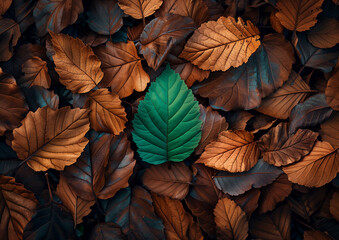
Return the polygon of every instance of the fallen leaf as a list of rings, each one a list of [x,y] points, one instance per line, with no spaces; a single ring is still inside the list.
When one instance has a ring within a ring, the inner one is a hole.
[[[3,0],[0,4],[0,15],[4,15],[5,13],[11,5],[12,4],[12,0]]]
[[[305,186],[310,187],[320,187],[331,181],[336,176],[339,171],[339,163],[338,159],[339,155],[338,149],[334,149],[328,142],[317,141],[314,146],[311,152],[300,161],[288,166],[283,167],[283,171],[288,175],[288,179],[292,182]]]
[[[70,107],[66,107],[56,110],[54,110],[46,106],[45,108],[40,108],[35,112],[29,112],[26,117],[22,122],[22,126],[13,130],[14,139],[12,142],[12,147],[16,152],[20,160],[24,160],[34,171],[45,171],[51,168],[59,170],[63,170],[65,166],[75,163],[77,159],[83,151],[88,142],[88,139],[84,137],[89,129],[89,122],[87,110],[78,109],[70,109]]]
[[[181,163],[164,163],[160,165],[156,165],[152,166],[146,170],[143,176],[142,180],[144,185],[153,192],[168,197],[175,199],[181,200],[185,198],[188,193],[189,189],[192,179],[192,173],[188,167],[184,163],[180,162]]]
[[[230,131],[229,130],[220,132],[217,140],[212,142],[206,146],[205,150],[201,156],[196,163],[202,163],[209,167],[211,167],[220,170],[232,172],[240,172],[247,171],[253,167],[257,163],[259,156],[259,152],[256,141],[254,141],[254,136],[249,132],[242,130]]]
[[[78,15],[83,12],[83,5],[81,0],[52,0],[54,1],[46,0],[39,0],[34,9],[33,14],[35,21],[36,29],[37,27],[39,37],[41,37],[48,33],[49,30],[56,33],[60,32],[69,25],[75,23],[78,18]]]
[[[120,98],[124,98],[132,94],[134,89],[139,92],[144,91],[147,85],[150,81],[150,77],[148,75],[143,69],[141,62],[141,58],[138,56],[136,48],[133,42],[129,41],[126,43],[122,42],[116,43],[107,42],[105,46],[100,46],[95,49],[95,53],[101,61],[102,63],[101,67],[104,73],[103,79],[98,86],[105,87],[111,87],[112,92],[118,94]]]
[[[26,31],[28,27],[35,23],[34,22],[33,11],[36,4],[37,3],[33,0],[13,0],[14,12],[14,17],[15,21],[19,24],[20,28],[20,29],[22,33]]]
[[[126,237],[122,232],[120,228],[117,224],[111,223],[98,223],[93,229],[89,238],[91,240],[116,240],[126,240]]]
[[[120,8],[124,11],[124,13],[131,16],[136,19],[144,19],[147,17],[151,16],[157,10],[158,10],[163,3],[163,0],[118,0]]]
[[[74,92],[79,93],[84,93],[88,92],[96,86],[101,80],[103,76],[103,73],[100,68],[101,62],[95,55],[90,47],[85,45],[80,39],[75,39],[67,35],[61,34],[56,34],[50,31],[51,39],[55,53],[53,56],[53,59],[56,66],[55,69],[60,76],[59,81],[66,86],[66,88]]]
[[[289,136],[287,123],[281,123],[273,128],[266,134],[262,136],[258,144],[260,150],[261,150],[263,159],[268,163],[277,166],[283,166],[299,161],[302,157],[307,155],[311,151],[314,144],[319,134],[307,129],[299,129],[296,133],[291,136]]]
[[[255,116],[246,111],[241,111],[241,110],[239,111],[232,111],[226,112],[226,116],[230,131],[231,130],[245,130],[247,123],[250,119],[254,117]]]
[[[321,124],[320,135],[322,139],[330,143],[334,148],[338,148],[339,146],[339,113],[335,112],[334,112],[332,116],[324,122]]]
[[[317,15],[322,12],[321,7],[323,0],[278,0],[276,6],[278,9],[276,16],[279,20],[283,26],[292,31],[297,31],[299,32],[308,30],[312,27],[317,23]]]
[[[218,189],[222,190],[225,193],[229,194],[233,196],[237,196],[244,193],[252,188],[259,188],[267,185],[273,182],[282,172],[281,170],[273,166],[268,164],[262,160],[259,160],[257,164],[253,168],[246,172],[238,173],[219,172],[215,177],[214,175],[214,181]]]
[[[307,230],[305,231],[304,232],[304,236],[303,234],[304,240],[333,240],[332,238],[327,235],[327,234],[317,230]]]
[[[338,93],[339,89],[339,71],[336,71],[330,79],[328,80],[326,89],[325,91],[326,101],[331,108],[336,111],[339,111],[339,97]]]
[[[59,96],[52,91],[50,91],[40,86],[34,86],[30,88],[22,88],[22,91],[25,96],[26,101],[31,111],[35,111],[39,108],[43,107],[48,106],[53,109],[58,109],[59,103]]]
[[[123,12],[120,8],[116,0],[97,0],[93,1],[90,9],[87,13],[88,18],[87,21],[90,29],[99,34],[107,35],[111,35],[117,32],[123,25]]]
[[[49,88],[51,84],[51,79],[48,73],[47,63],[40,58],[38,57],[34,57],[32,58],[27,60],[22,66],[22,71],[26,75],[22,77],[20,81],[20,84],[22,87],[41,86],[45,88]]]
[[[16,22],[11,19],[5,18],[1,18],[0,21],[0,61],[8,61],[13,55],[13,49],[17,44],[21,34],[19,26]]]
[[[2,175],[0,175],[0,196],[1,208],[0,215],[1,226],[0,230],[1,234],[4,239],[18,240],[22,239],[23,232],[27,224],[31,219],[33,215],[38,202],[32,192],[24,188],[22,184],[15,182],[15,178]]]
[[[194,33],[192,37],[187,42],[183,51],[179,57],[183,58],[188,60],[202,69],[215,71],[220,70],[225,71],[231,67],[238,67],[247,62],[249,58],[257,49],[260,45],[259,36],[259,31],[250,21],[244,22],[240,17],[236,23],[236,20],[232,17],[221,17],[216,21],[210,21],[201,25]]]
[[[308,34],[308,39],[310,43],[314,46],[318,48],[329,48],[334,47],[338,42],[339,44],[339,21],[335,19],[327,18],[325,18],[315,25],[315,27],[310,30]]]
[[[117,95],[110,93],[108,89],[104,88],[105,89],[100,89],[89,93],[89,97],[85,105],[87,107],[91,110],[89,115],[91,126],[94,130],[101,132],[108,132],[117,135],[124,130],[126,122],[127,122],[126,113],[124,109],[121,104],[121,101]]]
[[[217,231],[218,239],[232,239],[245,240],[248,235],[248,222],[245,214],[237,204],[233,201],[227,198],[224,198],[219,200],[214,210],[215,220],[217,227]]]
[[[233,197],[230,198],[235,201],[247,215],[247,219],[249,219],[254,211],[256,210],[258,206],[258,202],[260,195],[260,190],[254,188],[250,190],[241,195]]]

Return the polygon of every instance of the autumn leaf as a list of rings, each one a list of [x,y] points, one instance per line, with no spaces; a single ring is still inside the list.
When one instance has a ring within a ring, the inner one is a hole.
[[[218,239],[234,239],[245,240],[248,235],[248,223],[246,217],[246,215],[237,204],[233,201],[227,198],[224,198],[219,200],[214,210],[215,220],[217,228]]]
[[[288,124],[284,123],[281,123],[274,128],[273,128],[266,134],[262,136],[259,142],[259,148],[262,153],[263,159],[270,164],[277,166],[282,166],[287,165],[300,160],[304,156],[308,154],[311,150],[319,134],[307,129],[300,129],[293,135],[289,137],[288,128]]]
[[[339,71],[336,71],[330,79],[328,80],[326,89],[325,91],[326,101],[331,108],[336,111],[339,111],[339,98],[338,94],[339,86]]]
[[[331,181],[335,177],[339,170],[339,163],[338,159],[339,155],[338,149],[333,148],[328,142],[317,141],[314,146],[311,152],[300,161],[289,166],[283,167],[283,171],[288,175],[288,178],[291,182],[310,187],[320,187]]]
[[[125,235],[122,232],[120,228],[117,224],[111,223],[98,223],[93,229],[89,238],[91,240],[105,239],[124,240],[126,239]]]
[[[73,24],[78,19],[78,15],[83,12],[83,5],[81,0],[56,0],[52,1],[48,0],[39,0],[35,7],[33,11],[33,15],[35,20],[35,24],[38,31],[38,35],[41,37],[45,35],[49,30],[56,33],[60,32],[69,25]]]
[[[151,166],[150,168],[146,169],[142,179],[145,186],[153,192],[164,196],[169,197],[180,200],[184,199],[188,192],[192,179],[192,173],[188,167],[183,163],[162,163],[164,164]]]
[[[339,114],[338,112],[334,112],[331,117],[321,124],[320,135],[322,139],[330,143],[333,147],[338,148],[339,146]]]
[[[118,0],[120,8],[124,11],[124,13],[131,16],[136,19],[144,19],[147,17],[151,16],[155,11],[159,9],[163,2],[163,0]]]
[[[276,16],[279,20],[283,26],[292,31],[297,31],[299,32],[308,30],[312,27],[317,23],[317,16],[322,10],[320,9],[323,2],[323,0],[278,0],[276,6],[278,9]]]
[[[89,93],[89,97],[85,105],[87,107],[91,110],[89,116],[91,124],[91,128],[97,131],[102,132],[109,132],[117,135],[122,132],[125,127],[125,123],[127,122],[125,110],[121,105],[121,101],[117,95],[111,93],[106,89],[100,89]]]
[[[30,88],[22,88],[23,93],[25,96],[26,101],[31,111],[35,111],[39,108],[43,107],[48,106],[53,109],[57,109],[59,105],[59,97],[54,91],[50,91],[40,86],[33,86]]]
[[[3,0],[0,4],[0,15],[4,15],[5,13],[8,9],[12,3],[12,0]]]
[[[244,193],[249,190],[253,187],[255,188],[259,188],[269,184],[273,182],[282,172],[281,170],[273,166],[268,164],[261,159],[253,168],[246,172],[238,173],[219,172],[215,177],[214,175],[214,181],[218,189],[222,190],[225,193],[236,196]]]
[[[139,92],[144,91],[146,87],[150,80],[149,76],[143,69],[141,62],[141,58],[138,56],[136,48],[133,42],[129,41],[126,43],[121,42],[115,43],[107,42],[105,46],[100,46],[95,49],[95,53],[101,61],[102,63],[101,67],[104,73],[103,80],[99,84],[99,86],[104,87],[111,87],[112,92],[118,94],[120,98],[124,98],[132,94],[134,89]]]
[[[1,18],[0,21],[0,61],[6,61],[10,59],[13,55],[13,47],[17,44],[21,34],[19,26],[16,22],[11,19],[5,18]]]
[[[163,63],[172,47],[174,46],[183,40],[195,29],[195,25],[191,18],[177,15],[168,15],[156,18],[146,25],[143,31],[140,36],[140,43],[137,45],[139,49],[139,53],[143,54],[143,55],[147,62],[148,66],[156,70]]]
[[[25,62],[22,66],[22,72],[24,72],[25,76],[21,78],[20,84],[21,86],[26,87],[37,86],[41,86],[45,88],[49,88],[51,84],[51,79],[48,73],[47,63],[40,58],[38,57],[33,57]]]
[[[123,12],[120,8],[116,0],[97,0],[92,2],[92,5],[90,9],[87,13],[88,17],[87,21],[90,28],[95,32],[105,35],[111,35],[117,32],[123,25]]]
[[[134,117],[133,124],[133,139],[138,148],[138,152],[143,160],[152,164],[160,164],[169,161],[177,162],[182,161],[191,154],[201,138],[201,121],[198,119],[200,114],[198,103],[194,99],[193,95],[179,76],[168,66],[150,87],[146,95],[144,100],[139,103],[138,112]]]
[[[247,217],[247,219],[249,219],[258,206],[258,201],[261,194],[259,189],[254,188],[238,196],[234,196],[230,197],[231,199],[232,200],[236,202],[236,204],[240,206],[242,210],[246,213]]]
[[[304,231],[304,240],[333,240],[332,238],[327,235],[327,234],[317,230],[308,230]]]
[[[1,104],[0,113],[0,135],[4,135],[7,130],[12,130],[20,125],[20,122],[24,117],[28,110],[25,103],[25,99],[16,82],[14,78],[8,74],[4,73],[0,67],[0,106]]]
[[[14,6],[14,17],[15,21],[19,24],[21,32],[25,32],[27,28],[34,24],[33,10],[34,10],[36,3],[30,0],[29,1],[23,0],[14,0],[12,3],[13,8]]]
[[[257,163],[259,155],[259,150],[257,146],[257,142],[254,140],[254,136],[249,132],[242,130],[231,131],[227,130],[220,133],[217,140],[212,142],[206,146],[205,150],[201,156],[196,163],[202,163],[210,167],[220,170],[232,172],[241,172],[246,171],[253,167]]]
[[[63,170],[65,166],[73,164],[81,154],[88,142],[88,139],[84,137],[89,128],[88,110],[76,109],[70,109],[68,106],[57,110],[54,110],[46,106],[45,108],[40,108],[35,112],[29,112],[26,117],[22,122],[22,126],[13,130],[14,139],[12,143],[12,147],[16,152],[20,160],[24,160],[34,171],[45,171],[51,168],[59,170]]]
[[[27,224],[31,219],[33,215],[38,202],[35,197],[33,193],[25,188],[22,184],[15,182],[15,178],[11,177],[0,175],[0,201],[2,206],[0,211],[1,217],[0,216],[1,226],[1,234],[4,239],[9,239],[18,240],[22,239],[23,232]]]
[[[257,49],[260,45],[258,29],[249,21],[245,22],[239,17],[237,23],[233,17],[221,17],[216,21],[210,21],[201,25],[194,33],[192,37],[187,42],[183,51],[179,57],[186,59],[204,70],[210,70],[215,71],[220,70],[225,71],[231,67],[238,67],[247,62],[249,58]]]
[[[101,63],[99,59],[95,56],[91,48],[87,46],[79,39],[75,39],[67,35],[61,34],[57,34],[50,32],[52,42],[55,53],[53,56],[53,59],[56,66],[55,69],[60,77],[60,82],[66,86],[70,90],[77,93],[84,93],[88,92],[96,86],[101,80],[103,76],[103,73],[100,68]]]
[[[318,48],[329,48],[334,47],[338,42],[339,44],[339,21],[335,19],[330,18],[326,18],[322,20],[312,28],[308,34],[308,39],[312,45]]]

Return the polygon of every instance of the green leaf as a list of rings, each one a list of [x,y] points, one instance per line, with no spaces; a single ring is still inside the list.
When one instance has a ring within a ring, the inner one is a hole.
[[[153,164],[160,164],[169,161],[180,162],[189,156],[197,146],[201,137],[201,126],[202,122],[199,120],[200,112],[198,104],[195,100],[192,92],[181,79],[179,75],[167,65],[166,69],[162,73],[151,85],[146,95],[144,100],[140,102],[137,113],[133,121],[133,138],[138,148],[138,152],[144,161]]]

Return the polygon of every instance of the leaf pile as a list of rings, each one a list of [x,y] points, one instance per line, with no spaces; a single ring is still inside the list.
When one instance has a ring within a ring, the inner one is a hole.
[[[339,4],[333,0],[54,0],[1,0],[0,6],[0,237],[5,240],[36,239],[142,239],[146,240],[169,239],[199,240],[204,239],[282,239],[339,240]]]

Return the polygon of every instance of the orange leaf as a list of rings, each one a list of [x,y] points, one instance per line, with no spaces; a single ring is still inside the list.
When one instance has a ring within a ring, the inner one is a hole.
[[[328,80],[327,85],[325,92],[326,97],[326,101],[330,107],[336,111],[339,111],[339,93],[338,95],[339,89],[339,70],[335,72],[332,77]]]
[[[120,8],[124,11],[124,13],[131,16],[136,19],[144,19],[149,16],[153,14],[157,9],[159,9],[163,2],[163,0],[118,0]]]
[[[325,18],[325,19],[321,21],[313,28],[312,29],[308,34],[308,39],[312,45],[318,48],[329,48],[334,47],[338,42],[339,44],[339,21],[335,19],[327,18]]]
[[[338,148],[339,146],[339,114],[338,112],[334,112],[332,116],[327,120],[321,124],[320,135],[322,138],[324,140],[330,143],[333,147]]]
[[[40,58],[36,56],[35,57],[28,59],[22,66],[22,70],[25,74],[20,83],[21,86],[26,87],[30,87],[35,85],[44,87],[45,88],[49,88],[51,84],[51,79],[48,73],[47,63]]]
[[[13,130],[13,136],[12,147],[16,152],[19,158],[20,159],[26,161],[31,168],[36,171],[45,171],[51,168],[58,170],[63,170],[65,166],[73,164],[83,151],[88,142],[88,139],[84,137],[89,129],[89,122],[87,110],[77,108],[75,109],[70,109],[70,107],[65,107],[57,110],[53,110],[47,106],[43,108],[39,108],[36,112],[29,112],[26,117],[22,122],[22,126]]]

